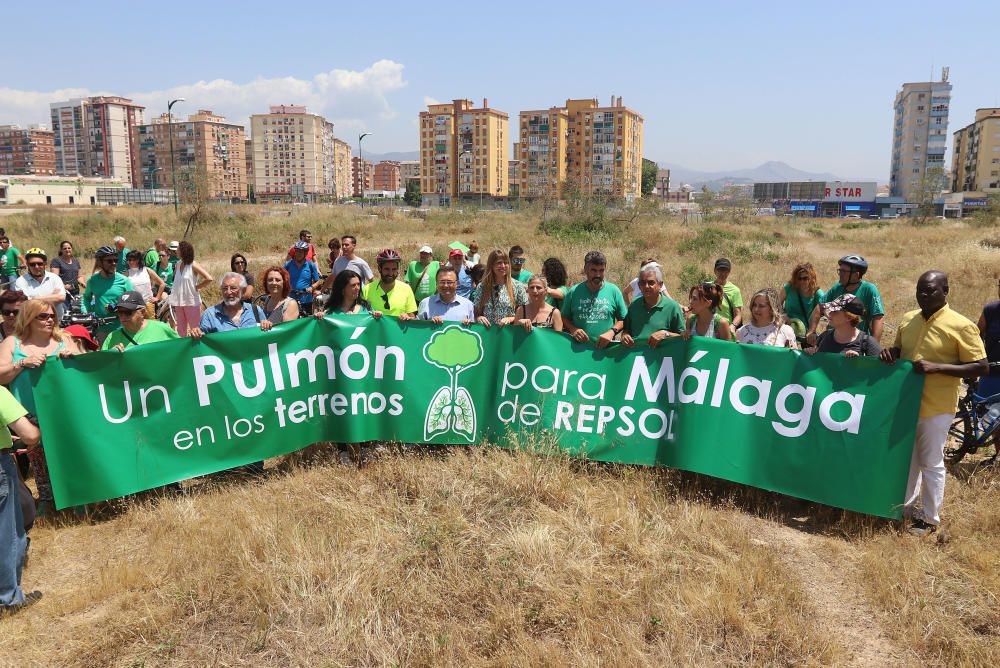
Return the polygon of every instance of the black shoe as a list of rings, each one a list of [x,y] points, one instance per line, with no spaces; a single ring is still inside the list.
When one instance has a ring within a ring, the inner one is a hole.
[[[916,536],[925,536],[936,531],[938,527],[921,519],[915,519],[911,524],[908,530],[909,533]]]
[[[33,591],[25,595],[25,600],[21,603],[3,608],[0,614],[8,616],[13,615],[31,606],[39,601],[42,597],[42,592],[38,591]]]

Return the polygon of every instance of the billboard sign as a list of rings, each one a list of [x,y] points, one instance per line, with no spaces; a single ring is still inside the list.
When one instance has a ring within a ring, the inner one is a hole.
[[[848,182],[835,181],[835,182],[826,182],[823,202],[850,202],[866,201],[873,202],[875,199],[877,186],[876,182]]]

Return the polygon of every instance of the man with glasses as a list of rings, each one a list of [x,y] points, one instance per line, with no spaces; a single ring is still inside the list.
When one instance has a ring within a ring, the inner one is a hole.
[[[509,255],[511,263],[511,278],[522,283],[527,286],[528,281],[533,275],[533,273],[524,268],[525,261],[523,248],[519,245],[515,245],[509,250]]]
[[[14,289],[23,292],[28,298],[43,301],[53,306],[58,324],[62,319],[66,306],[66,294],[64,285],[60,276],[46,270],[47,258],[45,251],[39,248],[31,248],[24,255],[28,269],[28,273],[19,277],[14,284]]]
[[[0,340],[15,334],[15,323],[20,307],[28,298],[21,292],[8,289],[0,293],[0,315],[2,315],[2,320],[0,320]]]
[[[93,313],[99,318],[106,318],[118,301],[119,297],[125,292],[133,289],[133,285],[127,277],[117,273],[118,254],[115,249],[109,246],[102,246],[94,253],[98,264],[98,272],[88,278],[80,309],[85,313]],[[113,331],[120,327],[120,323],[116,319],[98,326],[97,338],[100,343]]]
[[[371,303],[373,308],[381,310],[384,314],[397,317],[401,320],[408,320],[416,317],[418,309],[412,290],[408,284],[397,280],[398,276],[401,257],[397,251],[388,248],[383,250],[377,255],[376,259],[380,277],[380,281],[369,283],[364,289],[364,298]]]
[[[178,334],[168,325],[157,320],[149,320],[145,318],[145,299],[138,291],[126,291],[119,298],[114,309],[122,328],[111,333],[103,342],[101,350],[115,350],[122,352],[129,348],[140,345],[179,338]]]
[[[883,330],[884,308],[879,291],[875,284],[862,280],[869,266],[866,260],[860,255],[849,255],[840,259],[838,263],[839,281],[825,293],[822,304],[814,310],[810,320],[807,341],[810,345],[816,345],[816,331],[821,315],[825,314],[825,304],[845,294],[853,294],[861,300],[865,307],[866,313],[858,327],[879,342]]]
[[[0,290],[9,288],[16,279],[20,270],[26,269],[25,262],[21,255],[19,250],[11,246],[11,242],[5,234],[0,237]]]
[[[475,320],[475,311],[474,304],[468,299],[457,294],[458,278],[456,270],[449,264],[439,268],[436,277],[437,292],[421,301],[418,310],[418,319],[429,320],[439,325],[445,322],[459,322],[465,325],[472,324]]]
[[[232,271],[224,273],[220,280],[220,290],[222,298],[222,302],[206,310],[202,315],[199,327],[192,328],[191,336],[196,339],[200,339],[205,334],[229,331],[260,326],[262,322],[266,322],[265,316],[261,307],[242,301],[242,295],[246,285],[244,277],[237,273]]]

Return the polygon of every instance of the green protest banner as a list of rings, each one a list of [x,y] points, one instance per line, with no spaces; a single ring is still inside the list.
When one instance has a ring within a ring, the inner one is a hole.
[[[288,453],[317,441],[352,442],[387,440],[413,443],[510,443],[512,434],[541,436],[573,454],[597,460],[679,468],[874,515],[898,518],[906,484],[923,381],[906,362],[887,367],[876,359],[818,355],[704,339],[670,339],[655,349],[614,347],[602,352],[550,331],[472,327],[338,315],[283,324],[265,333],[256,328],[135,348],[51,361],[32,378],[57,506],[64,507],[108,499]]]

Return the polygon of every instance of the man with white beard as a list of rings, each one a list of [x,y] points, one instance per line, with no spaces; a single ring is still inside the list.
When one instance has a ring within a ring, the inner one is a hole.
[[[191,330],[191,336],[197,340],[206,334],[260,326],[264,329],[270,329],[270,322],[266,320],[261,308],[242,301],[242,294],[247,285],[244,277],[234,272],[227,272],[221,276],[220,289],[223,301],[205,311],[201,317],[200,326]]]

